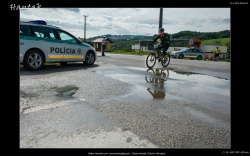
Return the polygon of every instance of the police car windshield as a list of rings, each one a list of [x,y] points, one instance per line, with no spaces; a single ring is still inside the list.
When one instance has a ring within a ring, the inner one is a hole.
[[[178,51],[185,51],[190,48],[184,48]]]

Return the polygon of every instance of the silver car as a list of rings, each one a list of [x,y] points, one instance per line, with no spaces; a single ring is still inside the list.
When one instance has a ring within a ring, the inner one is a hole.
[[[205,58],[205,54],[201,49],[191,48],[185,48],[178,51],[175,51],[171,52],[171,57],[173,58],[177,58],[181,59],[186,58],[193,58],[198,60],[202,60],[200,59]]]

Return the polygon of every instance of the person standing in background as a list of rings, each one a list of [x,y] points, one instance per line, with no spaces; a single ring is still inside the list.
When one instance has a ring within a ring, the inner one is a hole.
[[[104,52],[106,45],[106,41],[105,36],[102,41],[102,56],[105,56]]]
[[[215,51],[214,49],[215,55],[214,54],[215,58],[215,61],[218,61],[218,58],[220,54],[220,51],[218,47],[216,47]]]

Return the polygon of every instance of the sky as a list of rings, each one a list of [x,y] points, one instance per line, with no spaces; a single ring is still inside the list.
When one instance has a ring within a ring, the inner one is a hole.
[[[78,37],[84,38],[84,33],[85,17],[86,15],[86,38],[89,38],[97,36],[102,36],[107,34],[118,35],[141,35],[152,36],[158,33],[160,8],[29,8],[20,10],[20,21],[41,20],[45,20],[48,25],[53,25],[63,29]],[[201,32],[217,32],[225,30],[230,30],[230,8],[163,8],[163,19],[162,26],[168,34],[172,34],[187,30]]]

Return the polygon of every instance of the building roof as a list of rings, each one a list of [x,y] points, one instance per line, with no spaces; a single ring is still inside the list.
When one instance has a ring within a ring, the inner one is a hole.
[[[91,42],[100,43],[101,43],[103,39],[104,38],[98,38],[94,40]],[[113,43],[110,39],[106,38],[106,41],[110,41],[108,42]]]

